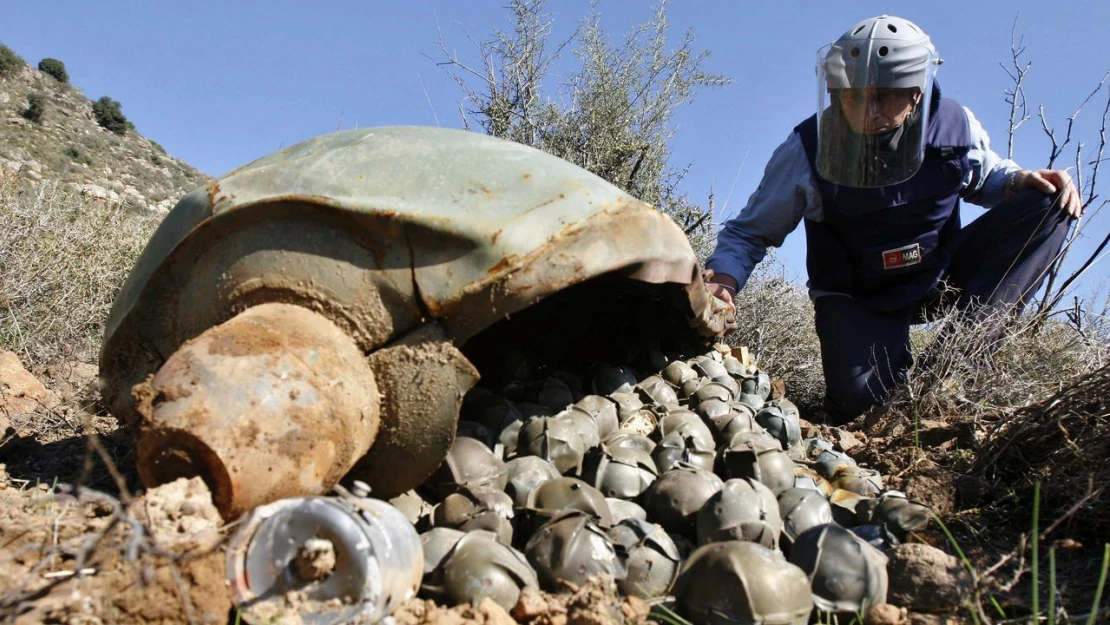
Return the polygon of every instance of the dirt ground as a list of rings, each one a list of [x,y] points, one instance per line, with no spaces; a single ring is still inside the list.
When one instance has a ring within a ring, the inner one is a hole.
[[[0,418],[0,622],[22,625],[36,623],[107,624],[169,623],[234,624],[242,621],[232,606],[227,584],[224,545],[233,527],[222,526],[207,489],[199,479],[175,482],[143,493],[133,465],[133,440],[103,408],[96,387],[96,366],[80,363],[28,373],[17,363],[1,361]],[[399,625],[474,625],[501,623],[548,625],[634,624],[647,622],[649,607],[638,599],[620,597],[613,580],[596,580],[581,588],[560,596],[529,590],[511,616],[496,604],[449,607],[416,598],[403,605],[394,615]]]
[[[958,555],[962,551],[975,575],[972,601],[978,601],[980,622],[1026,622],[1033,608],[1030,537],[1033,532],[1034,506],[1026,483],[1007,482],[1004,477],[982,473],[975,463],[992,423],[955,415],[943,419],[914,421],[910,416],[897,412],[868,414],[852,423],[852,438],[860,444],[850,452],[860,463],[876,468],[884,475],[885,487],[904,491],[908,497],[929,505],[940,519],[912,538]],[[1066,504],[1055,502],[1056,513],[1042,498],[1038,529],[1041,536],[1039,557],[1040,611],[1045,611],[1053,581],[1058,589],[1054,605],[1063,606],[1061,622],[1086,622],[1096,598],[1106,536],[1101,530],[1076,521],[1074,514],[1084,508],[1084,494],[1076,491]],[[1103,600],[1096,622],[1108,622],[1110,615]],[[958,612],[961,619],[975,622],[967,607]],[[824,429],[823,434],[835,441],[838,434]],[[1051,571],[1048,552],[1052,550],[1055,570]]]
[[[4,623],[237,623],[225,580],[224,539],[233,528],[223,527],[202,482],[177,482],[138,496],[139,483],[133,469],[132,440],[98,402],[94,366],[72,363],[65,367],[33,372],[44,383],[40,389],[26,379],[17,399],[25,403],[13,409],[14,385],[9,384],[5,412],[11,429],[0,440],[0,617]],[[952,553],[954,540],[975,570],[973,593],[993,622],[1012,622],[1030,611],[1030,596],[1028,551],[1021,548],[1030,531],[1030,516],[1013,514],[1016,492],[1006,492],[970,470],[983,426],[958,419],[913,423],[897,415],[871,415],[844,430],[812,426],[804,434],[825,436],[862,463],[881,470],[887,485],[933,507],[952,535],[951,540],[937,523],[913,538]],[[666,622],[668,618],[650,614],[645,602],[620,597],[611,581],[600,580],[560,596],[529,590],[510,614],[490,601],[477,606],[447,607],[416,598],[403,605],[394,615],[398,625],[463,625],[523,623],[542,625]],[[1064,519],[1042,519],[1047,548],[1053,546],[1059,599],[1075,620],[1085,620],[1099,576],[1101,542]],[[891,623],[938,623],[972,621],[966,606],[954,617],[896,613]]]

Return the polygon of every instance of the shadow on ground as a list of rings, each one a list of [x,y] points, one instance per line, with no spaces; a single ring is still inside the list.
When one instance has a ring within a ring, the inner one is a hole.
[[[6,471],[12,480],[25,480],[32,485],[39,483],[57,483],[81,484],[118,497],[120,493],[120,487],[107,464],[95,447],[97,442],[129,489],[133,492],[140,484],[134,464],[134,440],[123,428],[110,433],[92,436],[75,436],[45,443],[40,442],[31,436],[15,436],[0,447],[0,463],[6,464]]]

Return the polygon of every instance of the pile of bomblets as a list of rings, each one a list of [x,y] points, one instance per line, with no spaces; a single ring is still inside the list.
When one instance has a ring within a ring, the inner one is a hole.
[[[851,616],[887,599],[886,549],[927,524],[931,511],[896,491],[885,491],[879,473],[865,468],[821,438],[802,439],[799,411],[787,398],[773,397],[770,377],[722,345],[692,358],[672,361],[652,375],[640,375],[625,365],[597,363],[583,377],[556,371],[512,381],[496,391],[478,387],[465,396],[456,440],[441,468],[419,488],[389,501],[417,527],[424,552],[424,575],[419,596],[450,604],[475,603],[488,596],[510,610],[526,585],[562,593],[601,573],[614,577],[621,592],[651,600],[696,623],[807,623],[813,610]]]

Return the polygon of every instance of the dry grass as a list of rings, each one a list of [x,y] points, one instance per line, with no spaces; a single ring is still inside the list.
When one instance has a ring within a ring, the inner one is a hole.
[[[39,363],[73,360],[96,362],[104,324],[114,297],[162,216],[103,202],[90,202],[52,183],[32,187],[9,175],[0,175],[0,260],[0,348],[17,352],[26,362]]]
[[[911,328],[912,349],[917,366],[911,370],[909,384],[892,390],[892,401],[883,410],[914,412],[921,418],[948,418],[955,414],[987,420],[1039,401],[1061,389],[1064,383],[1110,362],[1110,316],[1107,312],[1110,300],[1101,306],[1067,311],[1045,320],[1027,313],[1016,318],[1001,313],[984,319],[950,313]],[[804,284],[789,277],[781,262],[771,255],[759,266],[737,298],[740,328],[727,339],[733,345],[747,345],[756,355],[761,368],[786,381],[788,396],[807,413],[820,408],[825,389],[818,340],[814,326],[814,309]]]
[[[896,393],[896,404],[908,402],[919,415],[948,416],[958,414],[973,418],[987,418],[1001,415],[1037,402],[1058,391],[1071,380],[1096,370],[1110,361],[1110,327],[1095,327],[1080,332],[1073,324],[1054,318],[1042,319],[1030,314],[1016,316],[1000,310],[992,315],[980,316],[951,312],[911,332],[915,362],[908,385]]]
[[[819,343],[814,325],[814,309],[805,285],[790,279],[782,263],[772,255],[767,258],[759,265],[737,298],[739,329],[727,339],[730,344],[748,346],[756,355],[759,366],[773,377],[784,379],[787,385],[787,396],[806,414],[821,407],[825,390]]]
[[[1048,515],[1060,514],[1077,505],[1072,514],[1075,527],[1084,537],[1110,543],[1110,498],[1103,493],[1110,480],[1110,396],[1110,365],[1104,365],[1057,392],[1018,411],[995,430],[983,446],[975,467],[992,481],[1031,488],[1034,482],[1040,482]]]

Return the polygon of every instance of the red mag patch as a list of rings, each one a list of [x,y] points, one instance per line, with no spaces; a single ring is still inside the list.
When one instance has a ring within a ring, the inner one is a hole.
[[[882,257],[884,270],[898,269],[903,267],[920,263],[922,260],[922,255],[920,245],[916,243],[899,248],[882,252]]]

